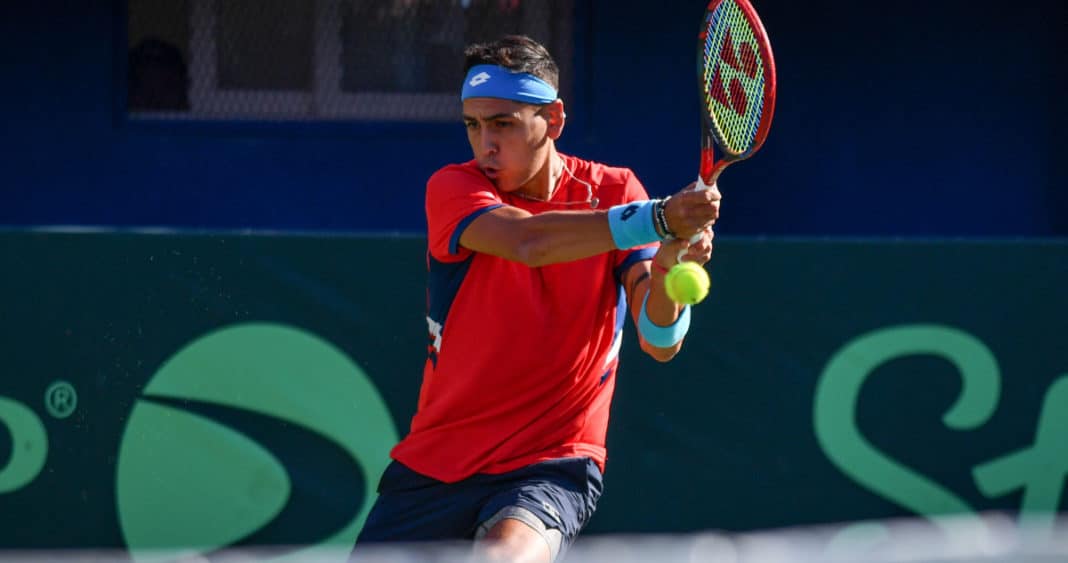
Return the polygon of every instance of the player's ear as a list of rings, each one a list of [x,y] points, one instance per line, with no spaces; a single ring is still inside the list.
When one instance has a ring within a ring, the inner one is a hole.
[[[558,99],[553,102],[544,106],[543,110],[548,123],[547,135],[554,140],[558,139],[562,134],[566,118],[563,101]]]

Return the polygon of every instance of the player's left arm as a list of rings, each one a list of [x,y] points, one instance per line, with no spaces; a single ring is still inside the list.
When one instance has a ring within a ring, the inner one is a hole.
[[[693,244],[686,240],[676,240],[662,243],[653,259],[636,262],[623,274],[623,282],[627,297],[627,302],[634,326],[638,327],[643,301],[645,305],[647,318],[654,324],[660,326],[670,326],[677,322],[682,311],[682,306],[668,298],[664,285],[665,274],[675,263],[679,251],[683,249],[688,250],[682,259],[692,261],[703,265],[711,259],[713,233],[710,229],[701,233],[701,238]],[[683,339],[667,347],[659,347],[649,342],[639,329],[638,332],[641,349],[659,362],[668,362],[681,350]]]

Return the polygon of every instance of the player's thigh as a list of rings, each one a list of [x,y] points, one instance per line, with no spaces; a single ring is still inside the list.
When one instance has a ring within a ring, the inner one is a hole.
[[[393,462],[386,469],[378,487],[379,495],[368,515],[356,545],[386,542],[408,542],[470,538],[476,524],[480,506],[479,499],[465,495],[464,490],[418,474],[399,463]]]

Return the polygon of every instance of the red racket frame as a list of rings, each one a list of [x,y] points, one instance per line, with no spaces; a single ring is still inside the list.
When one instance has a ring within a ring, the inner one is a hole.
[[[730,164],[748,158],[764,145],[774,116],[777,84],[775,62],[768,35],[755,9],[748,0],[712,0],[706,8],[699,33],[698,50],[698,81],[702,118],[702,144],[700,164],[700,178],[707,187],[713,185],[722,171]],[[766,69],[766,77],[764,87],[764,107],[760,124],[752,147],[743,153],[734,155],[723,149],[715,135],[711,117],[706,108],[703,56],[709,16],[725,1],[734,2],[741,10],[750,24],[757,42],[756,46]],[[717,146],[724,156],[717,162],[714,155]]]

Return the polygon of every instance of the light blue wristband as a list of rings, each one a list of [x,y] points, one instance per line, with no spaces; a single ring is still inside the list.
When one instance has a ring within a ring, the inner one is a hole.
[[[668,326],[658,326],[649,319],[646,312],[646,307],[649,296],[648,291],[642,301],[639,318],[638,329],[642,336],[648,343],[660,348],[666,348],[671,347],[681,341],[688,331],[690,324],[690,305],[684,306],[675,322]]]
[[[646,201],[637,201],[611,207],[608,211],[609,226],[613,240],[617,248],[622,249],[632,248],[661,240],[654,223],[654,215],[656,200],[648,200]]]

